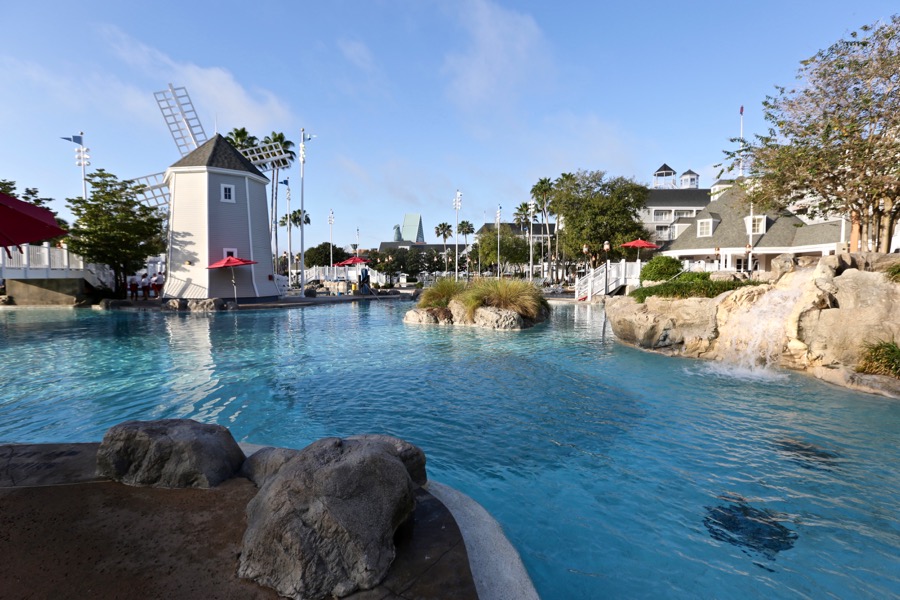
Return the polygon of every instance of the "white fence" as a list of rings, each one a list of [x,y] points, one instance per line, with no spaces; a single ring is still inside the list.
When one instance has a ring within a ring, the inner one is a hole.
[[[85,264],[81,257],[68,251],[67,247],[55,248],[46,243],[42,245],[26,245],[0,248],[0,279],[22,280],[27,279],[56,279],[83,278],[96,287],[112,287],[113,279],[111,271],[104,265]]]

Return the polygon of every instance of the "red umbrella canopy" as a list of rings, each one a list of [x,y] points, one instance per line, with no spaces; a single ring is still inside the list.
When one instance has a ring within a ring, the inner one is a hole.
[[[56,223],[53,213],[47,209],[27,203],[0,192],[0,246],[15,246],[28,243],[41,241],[67,234],[65,230],[61,229]]]
[[[335,266],[348,266],[358,264],[371,262],[367,259],[362,258],[354,256],[341,262],[335,264]]]
[[[621,244],[621,247],[630,248],[636,248],[641,249],[650,248],[657,249],[660,247],[651,242],[642,240],[640,238],[636,240]]]
[[[229,256],[210,265],[206,269],[216,269],[221,268],[241,266],[253,264],[257,264],[257,261],[240,258],[232,256]]]

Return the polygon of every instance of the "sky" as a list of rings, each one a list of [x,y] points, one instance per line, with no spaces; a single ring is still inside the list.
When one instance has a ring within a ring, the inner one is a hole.
[[[438,242],[433,230],[441,221],[456,226],[455,191],[463,193],[459,221],[493,222],[499,205],[506,222],[539,178],[592,169],[650,184],[655,170],[665,162],[680,173],[690,169],[700,174],[702,188],[716,181],[723,152],[741,132],[740,106],[744,106],[743,129],[746,138],[766,130],[760,104],[778,85],[793,86],[800,62],[859,28],[900,11],[895,1],[857,0],[722,2],[616,2],[519,0],[340,0],[178,1],[130,2],[86,0],[71,2],[3,2],[4,43],[0,49],[0,178],[15,181],[19,191],[35,186],[62,218],[72,221],[65,199],[82,195],[81,169],[75,165],[75,144],[61,139],[83,131],[92,169],[102,168],[123,180],[163,171],[181,157],[153,96],[170,85],[186,88],[208,137],[241,126],[260,138],[278,131],[299,145],[301,128],[317,136],[305,145],[304,204],[312,222],[305,230],[305,247],[327,242],[371,248],[391,238],[406,213],[421,213],[427,242]],[[293,210],[299,207],[300,168],[297,162],[289,171]],[[299,234],[294,230],[293,248],[299,251]],[[286,234],[279,234],[280,250],[286,248]],[[286,210],[282,190],[279,215]]]

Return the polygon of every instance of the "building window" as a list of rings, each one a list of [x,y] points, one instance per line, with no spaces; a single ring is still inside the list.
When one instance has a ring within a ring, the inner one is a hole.
[[[223,184],[221,186],[221,202],[235,203],[235,186],[231,185]]]
[[[692,217],[696,214],[693,210],[675,210],[675,218]]]
[[[765,233],[765,216],[753,216],[751,224],[751,234],[761,234]]]
[[[237,249],[235,248],[223,248],[223,260],[224,258],[233,257],[237,257]]]
[[[657,225],[656,228],[656,239],[660,241],[666,241],[670,239],[670,230],[669,226],[661,226]]]
[[[653,221],[672,221],[672,211],[668,210],[654,210],[653,217]]]
[[[697,221],[697,237],[710,237],[712,234],[712,219],[706,219]]]

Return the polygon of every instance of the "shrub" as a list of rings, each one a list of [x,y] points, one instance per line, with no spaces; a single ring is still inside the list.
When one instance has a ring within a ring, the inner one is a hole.
[[[468,319],[472,319],[478,307],[487,306],[511,310],[526,318],[534,320],[538,317],[543,309],[549,310],[549,305],[540,290],[530,282],[517,279],[505,279],[499,280],[493,279],[477,278],[460,297],[461,302],[466,306]]]
[[[888,341],[882,341],[865,344],[862,356],[857,367],[857,371],[861,373],[890,376],[896,378],[900,378],[900,348],[894,340]]]
[[[900,263],[895,263],[889,267],[886,271],[887,276],[891,281],[896,283],[900,283]]]
[[[675,281],[682,283],[702,281],[710,281],[710,273],[706,272],[685,272],[678,276]]]
[[[673,257],[659,255],[654,257],[642,267],[640,275],[640,280],[657,281],[667,280],[680,273],[683,269],[682,263],[677,259]]]
[[[753,280],[739,281],[712,281],[707,278],[703,279],[690,280],[682,282],[680,279],[658,285],[637,289],[628,294],[636,299],[638,303],[643,303],[647,297],[656,296],[674,298],[681,298],[700,297],[713,298],[724,292],[729,291],[748,285],[759,285],[758,281]]]
[[[465,288],[464,282],[458,282],[451,278],[440,278],[435,281],[434,285],[423,290],[418,305],[419,308],[439,307],[443,308],[447,306],[450,300],[455,296],[461,293]]]
[[[423,289],[424,287],[424,286],[423,282],[416,282],[415,286],[413,286],[417,289]]]

